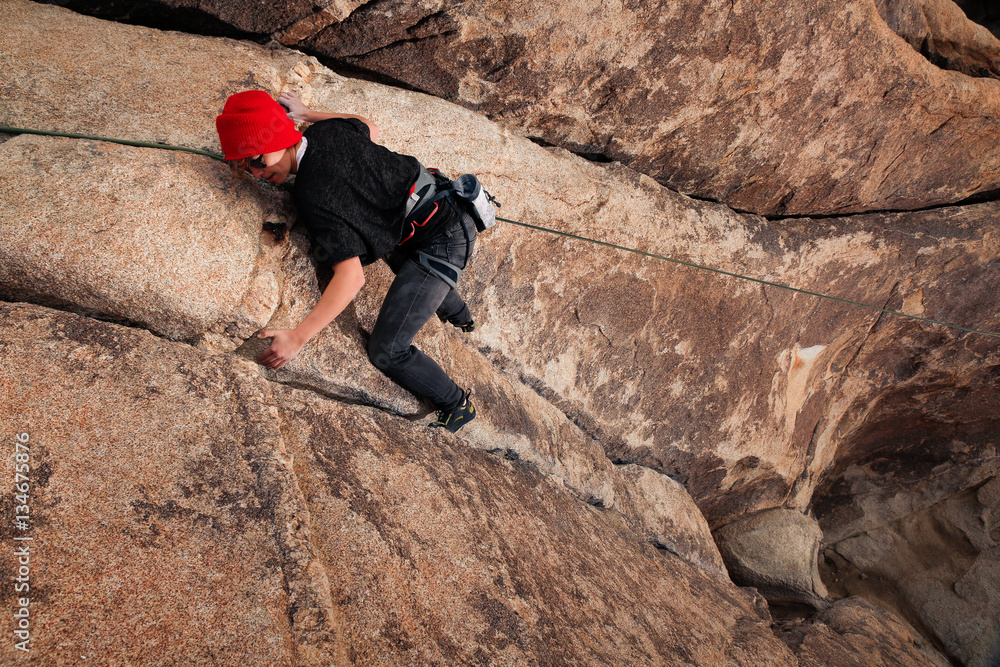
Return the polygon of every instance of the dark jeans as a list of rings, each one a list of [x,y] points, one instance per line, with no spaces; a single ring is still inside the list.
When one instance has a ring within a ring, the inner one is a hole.
[[[456,290],[413,259],[414,251],[418,250],[462,268],[466,266],[474,245],[476,233],[475,224],[456,214],[449,204],[441,208],[453,218],[432,238],[426,240],[421,246],[412,248],[402,247],[396,249],[385,258],[396,276],[385,298],[368,342],[368,356],[373,364],[401,386],[430,400],[439,410],[452,410],[463,401],[463,392],[435,361],[412,345],[412,339],[433,314],[457,325],[472,321],[470,311]]]

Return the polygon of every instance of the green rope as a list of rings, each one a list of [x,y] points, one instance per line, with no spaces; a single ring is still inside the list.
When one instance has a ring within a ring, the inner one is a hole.
[[[657,254],[626,247],[539,226],[498,217],[497,220],[528,228],[641,255],[764,285],[778,288],[892,315],[977,334],[1000,338],[999,334],[926,318],[837,297],[760,279]],[[55,132],[4,126],[0,125],[0,132],[15,134],[31,134],[103,141],[139,147],[144,147],[189,152],[221,161],[226,161],[223,156],[207,151],[162,143],[143,142],[81,134]]]
[[[926,318],[820,293],[810,291],[698,264],[666,256],[617,245],[560,231],[516,221],[498,217],[497,220],[574,239],[629,252],[698,269],[712,272],[764,285],[830,300],[849,305],[868,309],[888,314],[952,328],[968,332],[1000,338],[1000,334],[971,328]]]
[[[162,143],[144,142],[90,135],[47,131],[5,126],[0,125],[0,133],[21,134],[30,134],[92,140],[115,143],[132,146],[154,148],[187,152],[209,157],[221,161],[225,161],[224,157],[215,153],[187,147],[178,146]]]

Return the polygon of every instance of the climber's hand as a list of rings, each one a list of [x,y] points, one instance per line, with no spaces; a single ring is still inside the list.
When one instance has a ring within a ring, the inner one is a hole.
[[[275,369],[279,369],[296,357],[304,345],[296,331],[292,329],[280,329],[278,330],[263,330],[257,334],[257,338],[272,338],[271,345],[257,357],[257,362],[264,366]]]
[[[310,109],[294,94],[290,92],[286,92],[279,94],[278,102],[288,109],[288,117],[295,122],[311,122],[309,116]]]

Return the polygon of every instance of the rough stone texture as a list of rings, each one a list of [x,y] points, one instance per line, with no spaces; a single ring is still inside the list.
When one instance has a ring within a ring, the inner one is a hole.
[[[248,55],[263,51],[257,45],[134,27],[121,26],[77,15],[58,8],[17,0],[0,2],[0,26],[6,45],[0,53],[0,69],[8,73],[0,86],[0,124],[27,128],[102,135],[141,141],[175,144],[220,152],[214,122],[230,92],[251,88],[273,89],[280,85],[280,73],[294,66],[301,56],[290,56],[285,52],[273,59],[252,58]],[[200,84],[211,81],[211,88]]]
[[[742,514],[783,504],[805,509],[819,480],[836,463],[841,470],[872,452],[896,448],[897,435],[916,429],[931,436],[924,459],[951,457],[950,433],[995,433],[997,347],[990,338],[962,334],[716,276],[502,224],[480,240],[478,257],[464,280],[482,322],[474,340],[495,366],[509,371],[599,439],[614,459],[651,466],[684,482],[715,526]],[[358,111],[381,123],[386,144],[453,173],[476,172],[505,203],[504,216],[618,243],[930,317],[994,330],[1000,328],[996,304],[1000,277],[992,260],[1000,249],[994,225],[997,204],[906,214],[772,224],[677,195],[621,166],[595,166],[560,151],[539,148],[461,109],[417,95],[341,78],[292,53],[181,36],[182,53],[214,54],[233,70],[268,73],[245,84],[293,88],[315,107]],[[162,45],[145,30],[104,23],[25,3],[8,24],[46,22],[67,39],[59,45],[18,42],[27,60],[50,58],[66,76],[67,90],[50,92],[49,106],[73,108],[79,98],[101,95],[107,78],[128,75],[131,58],[146,63]],[[198,68],[182,73],[170,68],[144,73],[143,88],[171,91],[181,86],[201,99],[222,98],[239,87],[206,75]],[[171,128],[195,144],[212,114],[175,117],[167,110],[146,120],[153,128]],[[93,131],[108,121],[104,110],[92,118],[78,105],[70,130]],[[370,319],[379,299],[376,280],[357,308]],[[80,79],[72,64],[85,61],[104,74]],[[35,117],[39,107],[11,104],[8,113]],[[21,80],[14,79],[15,98],[32,99]],[[898,461],[903,468],[914,458],[909,450]],[[399,412],[409,414],[417,408],[396,402]],[[94,44],[110,44],[114,50],[95,50]]]
[[[905,475],[927,470],[927,464],[958,456],[952,437],[977,439],[964,458],[993,457],[981,444],[995,435],[998,346],[993,338],[966,334],[770,288],[764,288],[578,242],[507,227],[469,274],[477,311],[506,314],[503,319],[484,319],[479,334],[496,363],[515,368],[603,443],[612,459],[650,466],[683,481],[714,526],[755,510],[784,505],[807,509],[817,484],[833,469],[878,453]],[[995,301],[1000,278],[991,258],[998,250],[995,229],[996,204],[915,214],[824,221],[822,233],[807,223],[777,229],[648,187],[627,188],[626,172],[599,168],[560,171],[556,162],[547,176],[555,197],[545,214],[520,217],[532,221],[559,221],[562,230],[648,251],[663,251],[698,262],[914,314],[996,330],[996,316],[979,308]],[[573,271],[558,260],[534,269],[537,257],[570,257],[587,262],[585,271]],[[587,195],[580,172],[608,184]]]
[[[889,26],[919,52],[940,67],[961,72],[970,76],[1000,78],[1000,41],[986,28],[971,21],[957,4],[950,0],[876,0],[876,5],[881,15]]]
[[[706,567],[722,570],[722,563],[703,518],[684,493],[678,494],[669,482],[642,482],[640,491],[609,462],[599,444],[568,422],[565,415],[524,386],[512,386],[507,378],[496,378],[492,366],[479,355],[458,352],[459,362],[449,363],[450,354],[433,338],[444,330],[432,324],[419,342],[461,379],[481,378],[474,388],[493,408],[480,419],[470,438],[478,448],[509,450],[538,464],[544,471],[559,478],[587,500],[624,512],[649,539]],[[189,198],[195,201],[229,191],[258,206],[238,218],[246,229],[239,235],[213,228],[213,239],[230,251],[243,245],[259,250],[257,273],[265,283],[248,291],[244,301],[254,306],[261,300],[270,307],[253,325],[223,331],[238,338],[219,341],[204,327],[189,327],[180,338],[188,339],[199,333],[202,347],[230,349],[247,339],[238,352],[252,360],[266,343],[251,337],[257,328],[293,326],[300,320],[320,295],[305,238],[296,231],[280,242],[259,229],[262,221],[285,221],[261,215],[257,208],[280,209],[280,198],[231,179],[225,169],[205,158],[162,152],[166,159],[182,160],[162,181],[182,181]],[[363,348],[389,280],[389,271],[376,267],[355,307],[317,338],[285,370],[265,371],[268,377],[291,386],[305,386],[341,400],[368,404],[409,416],[425,416],[430,408],[391,382],[368,363]],[[419,96],[405,95],[352,83],[326,73],[305,59],[286,74],[314,104],[339,106],[371,103],[377,119],[393,114],[405,119],[426,114],[454,117],[455,132],[473,122],[491,145],[501,149],[513,139],[466,111]],[[108,265],[119,283],[145,272],[144,258],[132,258],[118,247],[94,244],[72,266],[75,290],[68,295],[34,281],[41,259],[17,273],[7,293],[16,298],[60,303],[82,311],[95,308],[79,295],[101,290],[104,277],[90,268],[93,263]],[[95,160],[121,175],[118,189],[145,195],[150,200],[145,207],[109,213],[124,216],[123,230],[159,227],[149,216],[161,209],[184,215],[195,208],[169,190],[162,195],[139,186],[146,173],[130,182],[125,163],[147,160],[145,150],[100,144],[90,148]],[[407,129],[395,131],[397,149],[428,156],[431,161],[449,154],[447,136],[428,139]],[[145,32],[97,22],[106,39],[142,59]],[[160,292],[169,292],[175,310],[187,303],[201,304],[209,295],[200,284],[202,278],[191,282],[157,284]],[[185,266],[193,240],[179,227],[164,245],[164,258],[156,263]],[[49,226],[62,224],[54,213],[24,243],[36,254],[49,246]],[[147,322],[128,302],[98,311],[132,321]],[[174,311],[154,311],[153,331],[174,332],[176,325]],[[65,198],[77,201],[77,190],[109,188],[105,178],[92,185],[78,176],[78,183],[67,185]],[[165,70],[161,79],[144,85],[157,88],[179,85],[172,70]],[[71,129],[95,131],[90,118],[80,115]],[[85,165],[70,163],[57,169],[77,174],[87,172]],[[547,157],[546,152],[521,139],[519,149]],[[114,52],[101,64],[121,68],[120,53]],[[27,5],[42,15],[59,14],[50,8]],[[219,256],[209,244],[207,256],[214,265]],[[190,91],[199,89],[194,77],[183,83]],[[32,138],[32,145],[66,140]],[[258,48],[258,57],[268,61],[268,51]],[[254,64],[247,69],[267,70],[267,64]],[[289,63],[288,54],[282,54],[277,63]],[[198,182],[208,168],[213,177]],[[460,171],[477,171],[474,162]],[[197,137],[202,128],[194,127],[190,136]],[[458,158],[468,163],[470,156],[462,153]],[[49,207],[62,211],[58,200]],[[63,57],[84,57],[71,51]],[[681,535],[678,526],[693,529]],[[225,280],[213,283],[225,288]]]
[[[373,411],[333,409],[306,392],[288,392],[282,396],[282,426],[311,515],[316,544],[330,574],[333,598],[343,610],[351,657],[359,664],[680,664],[795,664],[756,613],[750,599],[733,586],[719,587],[717,579],[635,539],[613,513],[593,508],[558,491],[528,464],[490,457],[466,448],[461,440],[440,432],[416,431]]]
[[[955,201],[1000,188],[1000,81],[970,77],[941,69],[918,53],[923,34],[931,36],[935,51],[952,63],[972,59],[968,71],[982,69],[978,54],[994,54],[1000,42],[961,15],[949,0],[878,0],[904,3],[895,17],[924,9],[930,28],[904,33],[920,42],[915,52],[881,18],[873,0],[770,0],[755,2],[725,0],[610,4],[595,0],[567,3],[528,3],[512,0],[473,3],[443,0],[337,3],[302,19],[300,2],[282,3],[266,23],[241,0],[225,2],[198,3],[206,12],[347,65],[374,72],[475,109],[530,136],[583,153],[621,161],[675,189],[762,214],[826,214],[888,209],[902,210]],[[189,0],[163,0],[166,6],[189,6]]]
[[[0,225],[7,231],[0,236],[0,296],[71,307],[107,317],[131,321],[169,338],[191,340],[208,333],[233,347],[266,324],[277,305],[277,284],[272,272],[258,265],[260,232],[268,204],[258,188],[234,181],[226,166],[191,154],[71,139],[23,135],[0,145],[0,158],[8,167],[0,178]]]
[[[503,120],[523,133],[578,151],[617,159],[677,190],[763,214],[810,214],[910,208],[959,200],[974,193],[997,189],[999,151],[981,138],[997,135],[1000,83],[970,79],[940,70],[901,43],[875,12],[872,0],[734,3],[725,0],[610,6],[600,2],[540,5],[501,0],[493,3],[394,2],[370,4],[298,45],[349,64],[372,70]]]
[[[531,466],[467,448],[461,439],[372,409],[330,401],[315,394],[268,383],[248,361],[156,338],[147,332],[30,305],[0,303],[0,423],[8,446],[18,432],[30,433],[31,469],[31,543],[32,654],[25,662],[8,641],[0,650],[4,663],[78,665],[89,656],[116,663],[267,665],[483,663],[502,664],[665,664],[796,665],[791,653],[772,633],[750,597],[719,574],[708,573],[646,543],[614,512],[596,509],[576,499]],[[4,520],[0,564],[8,582],[15,568],[11,521]],[[8,460],[4,508],[13,506],[13,460]],[[10,638],[12,615],[6,612],[0,629]],[[2,600],[9,606],[12,587],[4,586]]]
[[[310,655],[338,656],[340,639],[329,601],[329,591],[306,534],[308,519],[283,447],[269,388],[244,361],[210,355],[154,337],[149,333],[29,305],[0,303],[0,423],[5,452],[0,561],[4,582],[11,582],[17,568],[14,535],[30,536],[31,653],[24,655],[6,640],[0,649],[3,664],[78,665],[97,658],[109,664],[319,665]],[[14,438],[17,433],[29,434],[29,530],[14,529]],[[12,637],[15,588],[4,584],[2,634]]]
[[[830,534],[853,536],[854,500],[841,494],[874,475],[886,495],[906,485],[916,490],[897,505],[918,508],[926,497],[963,493],[995,462],[1000,354],[995,340],[780,291],[501,223],[479,242],[478,254],[464,281],[480,326],[470,338],[432,322],[418,341],[461,381],[475,385],[482,416],[461,433],[471,445],[529,463],[572,498],[603,507],[640,542],[656,544],[711,573],[719,561],[705,523],[664,472],[686,487],[714,527],[759,510],[784,506],[805,512],[812,502]],[[921,315],[995,331],[1000,329],[997,203],[906,214],[773,223],[673,193],[622,165],[594,165],[561,150],[541,148],[463,109],[420,95],[338,77],[299,54],[230,41],[174,36],[82,18],[58,9],[11,0],[0,7],[0,33],[13,49],[0,55],[10,76],[3,84],[0,122],[27,124],[49,117],[67,129],[215,148],[211,122],[226,95],[246,87],[296,91],[317,108],[362,113],[382,125],[385,144],[452,173],[476,172],[501,200],[506,217]],[[385,268],[375,268],[354,307],[286,373],[267,376],[276,381],[414,418],[427,410],[364,363],[361,347],[389,277]],[[270,321],[290,324],[319,293],[301,236],[294,230],[283,242],[254,232],[259,264],[274,275],[280,300]],[[207,103],[177,111],[175,92]],[[200,347],[220,349],[224,341],[205,334],[195,340]],[[250,339],[238,353],[251,357],[263,342]],[[174,67],[148,68],[167,52]],[[123,172],[134,164],[128,159],[116,163]],[[273,192],[262,201],[281,203]],[[154,103],[150,91],[165,91]]]
[[[951,664],[925,642],[904,622],[892,614],[859,598],[849,598],[838,601],[808,622],[793,622],[779,623],[779,634],[793,649],[802,667],[891,667],[899,665],[924,665],[938,667],[947,667]]]
[[[828,605],[828,593],[820,577],[818,566],[818,557],[824,535],[816,521],[795,510],[774,509],[743,517],[714,531],[716,541],[729,572],[738,584],[755,587],[771,602],[804,603],[820,609]]]
[[[900,613],[942,645],[947,653],[965,665],[984,667],[995,665],[1000,657],[1000,606],[996,595],[1000,582],[1000,478],[993,476],[973,487],[897,516],[889,514],[901,509],[900,499],[912,501],[915,494],[898,491],[881,515],[864,515],[850,525],[857,531],[833,542],[828,549],[829,578],[837,592],[877,598]]]

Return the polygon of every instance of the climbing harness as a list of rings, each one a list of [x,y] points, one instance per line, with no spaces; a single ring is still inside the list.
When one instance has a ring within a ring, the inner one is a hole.
[[[986,331],[923,317],[825,294],[748,276],[658,254],[618,245],[552,229],[496,216],[496,220],[527,228],[640,255],[763,285],[829,300],[840,303],[922,322],[1000,339],[1000,333]],[[224,161],[221,155],[196,149],[160,143],[142,142],[89,135],[46,131],[14,127],[0,126],[0,133],[19,134],[31,134],[103,141],[127,145],[189,152]],[[421,198],[419,196],[412,206],[408,204],[409,210],[415,212],[417,208],[423,207],[426,202],[420,202],[420,207],[416,205]],[[457,270],[460,278],[461,270],[448,263],[449,268]],[[438,173],[435,182],[445,178]],[[430,258],[434,261],[441,262],[438,258]],[[434,170],[426,170],[434,175]]]
[[[450,205],[456,214],[461,225],[467,248],[465,265],[467,265],[471,251],[472,240],[468,235],[467,224],[474,223],[480,232],[484,229],[473,203],[457,192],[456,185],[457,181],[450,180],[435,168],[426,168],[421,165],[417,180],[411,187],[403,223],[403,237],[397,245],[401,246],[416,236],[418,229],[423,229],[438,212],[442,204]],[[479,186],[474,176],[467,174],[462,177],[462,192],[473,191],[473,186]],[[421,264],[440,277],[454,289],[458,278],[451,279],[446,272],[440,273],[423,261]],[[444,261],[447,266],[455,268],[460,276],[462,270]],[[480,198],[485,190],[479,189],[475,194]],[[456,202],[456,197],[462,198],[463,206]],[[494,217],[490,226],[496,223]],[[473,184],[466,177],[473,179]]]

